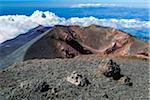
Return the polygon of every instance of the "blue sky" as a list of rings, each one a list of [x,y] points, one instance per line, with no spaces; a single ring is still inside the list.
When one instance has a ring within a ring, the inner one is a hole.
[[[134,7],[148,7],[148,4],[150,0],[0,0],[1,4],[1,6],[9,6],[7,7],[12,6],[31,6],[40,7],[38,6],[43,7],[69,7],[74,4],[87,3],[112,3],[114,4],[129,7],[127,6]]]

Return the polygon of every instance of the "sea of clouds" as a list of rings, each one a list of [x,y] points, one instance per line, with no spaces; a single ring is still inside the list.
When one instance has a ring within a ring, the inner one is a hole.
[[[141,21],[137,19],[99,19],[91,16],[89,17],[77,18],[79,17],[73,17],[68,19],[60,17],[51,12],[48,11],[44,12],[37,10],[31,16],[21,15],[14,15],[0,16],[0,43],[1,43],[7,40],[14,38],[19,35],[28,32],[29,30],[34,28],[40,25],[47,26],[62,25],[76,25],[87,26],[93,24],[105,26],[108,26],[116,28],[121,28],[119,27],[126,28],[134,28],[132,29],[141,28],[139,29],[146,28],[150,28],[150,21]]]
[[[81,4],[75,4],[70,7],[73,8],[79,8],[92,7],[111,7],[118,6],[116,4],[108,3],[85,3]]]

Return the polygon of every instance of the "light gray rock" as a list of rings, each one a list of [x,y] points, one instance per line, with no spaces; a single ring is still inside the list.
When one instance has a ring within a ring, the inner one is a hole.
[[[86,86],[90,84],[89,80],[83,75],[75,71],[74,71],[70,74],[72,75],[67,76],[66,80],[71,83],[77,86]]]

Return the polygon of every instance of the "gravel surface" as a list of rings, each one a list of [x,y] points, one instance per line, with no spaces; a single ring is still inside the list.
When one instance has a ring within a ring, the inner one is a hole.
[[[106,59],[106,57],[98,57],[94,55],[90,55],[86,56],[77,57],[72,59],[52,59],[32,60],[13,65],[7,68],[0,70],[0,100],[50,100],[54,99],[59,100],[148,100],[149,74],[149,61],[140,59],[130,58],[112,58],[116,63],[120,65],[121,73],[122,74],[127,76],[131,79],[132,85],[119,84],[117,80],[113,80],[112,78],[108,78],[100,73],[98,67],[102,59]],[[66,77],[72,73],[74,71],[75,71],[85,76],[90,84],[83,86],[77,86],[67,81],[66,82]]]

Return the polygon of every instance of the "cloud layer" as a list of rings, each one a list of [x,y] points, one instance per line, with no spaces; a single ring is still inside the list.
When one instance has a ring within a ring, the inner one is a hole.
[[[112,7],[116,6],[116,4],[106,3],[91,3],[93,4],[89,3],[84,3],[86,4],[75,4],[70,7],[75,8],[79,8],[92,7]]]
[[[39,25],[47,26],[62,25],[74,25],[74,24],[83,26],[87,26],[93,24],[105,26],[108,26],[116,28],[131,28],[135,29],[140,28],[140,29],[145,28],[150,28],[150,21],[142,21],[135,19],[99,19],[91,16],[89,17],[77,18],[79,17],[74,17],[67,19],[59,17],[53,13],[51,12],[45,11],[47,12],[38,11],[37,9],[31,16],[21,15],[16,15],[0,16],[0,43],[1,43],[7,40],[14,38],[20,34],[24,34],[25,33],[31,29],[36,27]]]

